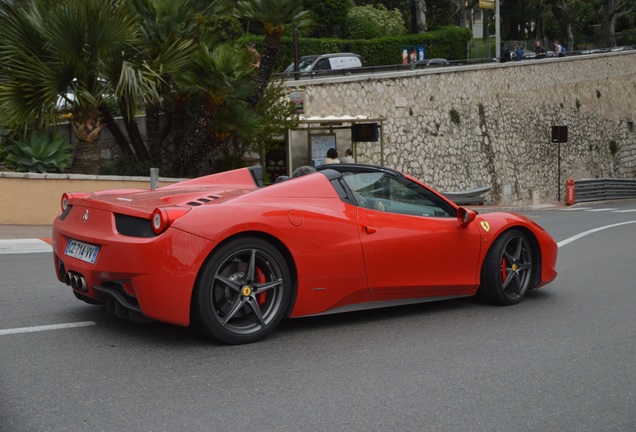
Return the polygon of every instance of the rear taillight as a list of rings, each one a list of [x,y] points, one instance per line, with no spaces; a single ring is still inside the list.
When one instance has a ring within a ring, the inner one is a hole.
[[[67,193],[69,192],[62,194],[61,203],[61,207],[62,211],[66,210],[70,204],[72,204],[75,199],[83,198],[89,195],[88,193]]]
[[[151,218],[151,222],[152,228],[154,233],[158,235],[165,231],[175,220],[182,216],[190,210],[189,208],[169,207],[163,207],[157,208],[152,212]]]

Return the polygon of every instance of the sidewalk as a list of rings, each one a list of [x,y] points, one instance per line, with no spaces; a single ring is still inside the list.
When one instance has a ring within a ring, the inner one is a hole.
[[[0,239],[50,239],[52,234],[52,225],[0,225]]]

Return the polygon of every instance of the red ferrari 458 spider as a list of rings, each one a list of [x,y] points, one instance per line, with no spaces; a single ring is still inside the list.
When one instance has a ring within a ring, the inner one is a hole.
[[[118,316],[139,320],[155,320],[186,326],[192,324],[211,337],[233,345],[261,340],[271,333],[284,318],[326,314],[475,295],[479,294],[492,303],[509,306],[520,301],[529,289],[538,288],[556,278],[557,247],[551,236],[533,221],[513,213],[490,213],[482,215],[456,204],[410,176],[389,168],[356,164],[321,165],[316,172],[263,187],[263,168],[251,167],[201,177],[152,190],[115,190],[92,193],[65,193],[62,198],[62,211],[53,224],[54,261],[58,279],[71,287],[76,297],[89,303],[103,304]]]

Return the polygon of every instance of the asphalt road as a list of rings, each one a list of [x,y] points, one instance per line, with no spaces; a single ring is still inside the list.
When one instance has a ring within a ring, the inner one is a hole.
[[[494,307],[469,299],[286,321],[269,339],[256,344],[231,347],[212,343],[188,329],[161,324],[139,324],[120,320],[103,309],[77,301],[67,287],[56,281],[50,253],[0,254],[0,431],[346,431],[636,431],[636,202],[626,202],[589,208],[543,210],[527,214],[547,229],[560,244],[557,280],[544,288],[530,292],[523,302],[513,307]],[[78,327],[46,329],[32,327],[70,323]]]

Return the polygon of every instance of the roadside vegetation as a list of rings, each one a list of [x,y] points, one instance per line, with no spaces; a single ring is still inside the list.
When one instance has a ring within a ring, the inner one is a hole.
[[[80,141],[97,142],[105,128],[115,137],[121,157],[105,170],[114,174],[136,173],[150,165],[159,167],[163,175],[194,176],[215,169],[231,169],[264,157],[265,153],[279,145],[284,132],[297,121],[277,73],[293,60],[293,31],[298,31],[300,54],[348,51],[359,53],[368,66],[400,63],[401,46],[426,45],[428,57],[463,58],[466,54],[466,43],[471,40],[471,13],[478,0],[398,0],[376,1],[327,0],[319,2],[306,0],[0,0],[0,169],[61,171],[69,168],[73,149],[52,131],[57,124],[70,122],[70,132]],[[572,42],[594,38],[607,47],[619,41],[636,43],[636,4],[631,0],[527,0],[521,1],[501,0],[502,28],[504,39],[535,39],[558,38]],[[254,41],[261,56],[260,67],[254,68],[245,44]],[[485,11],[484,43],[488,43],[493,11]],[[145,131],[140,130],[139,117],[145,116]],[[29,152],[40,155],[26,160]]]

